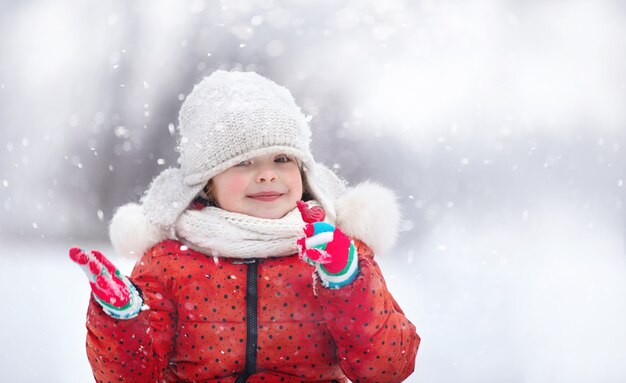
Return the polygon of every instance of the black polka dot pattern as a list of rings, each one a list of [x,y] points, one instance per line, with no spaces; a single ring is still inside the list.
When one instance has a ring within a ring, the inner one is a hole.
[[[185,248],[178,241],[166,240],[155,246],[144,255],[133,271],[130,279],[140,290],[145,302],[150,308],[131,320],[116,320],[103,313],[101,308],[92,300],[87,317],[88,336],[87,353],[97,382],[232,382],[245,367],[246,335],[246,284],[247,266],[238,260],[211,257]],[[369,249],[357,241],[360,257],[360,275],[352,284],[336,290],[325,289],[321,285],[313,286],[313,267],[294,256],[258,260],[258,280],[257,373],[249,377],[248,382],[347,382],[346,377],[355,382],[400,382],[412,372],[419,340],[414,327],[405,317],[389,292]]]

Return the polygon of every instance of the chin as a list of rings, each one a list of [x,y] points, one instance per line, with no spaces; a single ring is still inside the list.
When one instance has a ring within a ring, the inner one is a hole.
[[[271,219],[279,219],[285,216],[292,209],[281,209],[275,208],[277,209],[269,209],[265,211],[257,211],[256,214],[252,214],[258,218]]]
[[[291,211],[296,208],[296,204],[293,200],[293,204],[289,203],[283,203],[286,201],[281,201],[283,202],[275,206],[261,205],[253,205],[248,207],[246,214],[253,216],[257,218],[268,219],[278,219],[282,218],[286,215]]]

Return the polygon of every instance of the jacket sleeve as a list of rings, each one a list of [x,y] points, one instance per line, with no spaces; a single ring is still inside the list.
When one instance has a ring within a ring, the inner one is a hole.
[[[420,339],[413,324],[407,319],[387,288],[383,277],[370,249],[359,241],[355,241],[359,255],[359,276],[350,284],[339,289],[318,288],[317,295],[324,310],[327,322],[337,346],[337,356],[342,369],[351,382],[400,382],[407,378],[413,371]]]
[[[136,383],[162,381],[174,346],[177,319],[176,314],[176,307],[171,297],[170,290],[159,273],[165,265],[161,262],[166,256],[159,253],[160,245],[158,244],[146,252],[131,274],[130,280],[139,290],[145,303],[149,308],[132,319],[124,320],[115,319],[107,315],[92,297],[89,306],[87,316],[87,354],[96,382],[132,382]]]

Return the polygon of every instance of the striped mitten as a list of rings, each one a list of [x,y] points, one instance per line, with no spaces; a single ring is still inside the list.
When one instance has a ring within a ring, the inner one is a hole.
[[[114,318],[121,319],[129,319],[138,315],[141,310],[143,303],[142,299],[134,285],[102,254],[97,251],[92,251],[88,255],[79,248],[74,247],[69,250],[70,258],[82,268],[89,280],[94,298],[102,307],[105,313]]]
[[[304,229],[305,236],[297,241],[300,258],[317,267],[316,268],[320,279],[326,288],[339,288],[347,285],[353,281],[358,274],[358,257],[354,243],[339,229],[327,222],[311,222],[311,215],[306,205],[298,204],[303,220],[308,222]]]

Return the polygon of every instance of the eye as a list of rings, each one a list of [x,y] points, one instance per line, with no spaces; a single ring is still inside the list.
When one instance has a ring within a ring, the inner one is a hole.
[[[245,160],[243,161],[242,161],[235,165],[237,167],[239,167],[244,166],[251,165],[252,161],[250,160]]]
[[[286,163],[291,161],[291,158],[288,156],[284,154],[282,154],[275,157],[274,161],[280,163]]]

